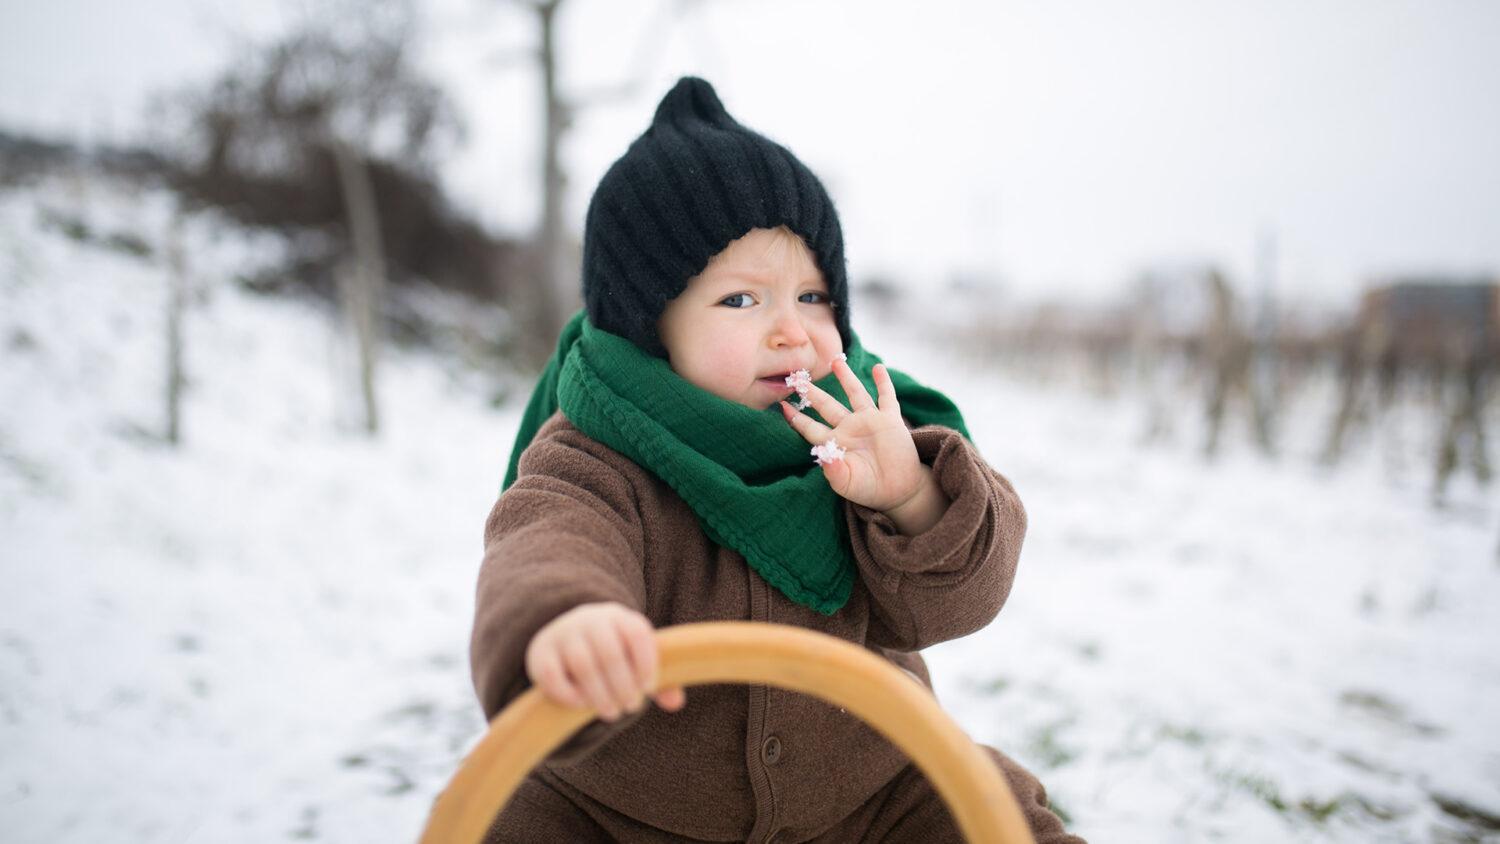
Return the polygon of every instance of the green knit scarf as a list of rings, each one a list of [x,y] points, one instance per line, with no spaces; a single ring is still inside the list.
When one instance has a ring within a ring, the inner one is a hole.
[[[844,606],[851,592],[855,569],[841,502],[812,457],[810,444],[787,423],[776,405],[759,411],[717,396],[678,376],[666,361],[649,355],[624,338],[596,328],[582,310],[570,320],[528,404],[513,448],[501,493],[516,480],[520,455],[557,407],[582,432],[617,451],[665,481],[685,500],[712,542],[739,551],[760,576],[794,601],[829,616]],[[939,423],[969,436],[958,408],[945,395],[894,369],[888,369],[904,416],[915,426]],[[873,397],[876,393],[871,370],[882,359],[867,351],[852,331],[846,360]],[[814,383],[849,407],[847,396],[833,373]]]

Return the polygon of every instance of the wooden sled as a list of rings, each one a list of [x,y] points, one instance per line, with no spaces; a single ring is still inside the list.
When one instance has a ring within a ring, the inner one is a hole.
[[[945,801],[967,841],[1000,844],[1034,844],[1020,808],[997,766],[940,707],[926,687],[871,651],[832,636],[792,626],[750,622],[710,622],[669,627],[657,632],[660,687],[723,683],[763,684],[805,693],[852,712],[889,739],[912,759]],[[478,844],[520,783],[548,754],[597,716],[592,709],[571,709],[553,703],[534,687],[519,696],[490,723],[487,733],[464,760],[435,803],[421,840],[425,844]]]

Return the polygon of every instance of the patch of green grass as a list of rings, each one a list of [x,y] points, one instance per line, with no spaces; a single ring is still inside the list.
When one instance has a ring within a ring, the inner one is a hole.
[[[1480,807],[1455,797],[1430,792],[1430,797],[1441,810],[1450,816],[1456,818],[1482,830],[1491,831],[1500,830],[1500,811]]]
[[[1361,795],[1345,791],[1329,797],[1309,795],[1294,799],[1285,794],[1271,777],[1243,772],[1223,771],[1217,777],[1229,786],[1248,792],[1258,798],[1274,811],[1292,821],[1309,823],[1320,828],[1336,815],[1357,809],[1375,820],[1391,821],[1401,813],[1369,800]]]
[[[1341,705],[1401,728],[1407,729],[1423,737],[1440,737],[1446,732],[1442,727],[1413,719],[1403,706],[1376,692],[1354,689],[1341,692],[1339,699]]]
[[[1073,724],[1072,719],[1064,719],[1047,724],[1031,732],[1027,737],[1026,746],[1029,756],[1037,760],[1038,764],[1047,769],[1054,769],[1070,763],[1078,757],[1078,751],[1060,740],[1059,734]]]
[[[1235,786],[1252,794],[1260,799],[1279,814],[1285,814],[1288,809],[1288,804],[1281,794],[1279,787],[1268,777],[1245,773],[1240,773],[1231,776],[1230,783]]]
[[[312,806],[303,807],[300,817],[300,825],[288,832],[288,836],[297,840],[313,840],[319,837],[317,826],[319,814],[319,808]]]
[[[1002,675],[997,675],[988,679],[966,678],[964,682],[967,687],[978,694],[986,696],[998,695],[1006,691],[1013,684],[1010,679]]]
[[[1302,814],[1321,826],[1327,819],[1345,805],[1345,798],[1341,795],[1328,800],[1322,800],[1312,797],[1306,797],[1299,801],[1297,805]]]
[[[385,717],[387,721],[401,721],[410,720],[425,724],[431,723],[435,717],[437,707],[432,701],[418,700],[406,704],[388,712]]]
[[[93,239],[93,232],[81,218],[51,210],[44,210],[39,213],[40,228],[55,231],[75,242],[86,243]]]
[[[132,257],[147,258],[152,255],[153,251],[149,243],[135,233],[124,231],[117,231],[111,233],[104,238],[103,247]]]
[[[46,466],[12,450],[4,439],[0,439],[0,470],[7,471],[17,476],[30,485],[37,493],[55,494],[61,490],[53,483]]]
[[[1365,690],[1349,689],[1341,693],[1339,700],[1342,705],[1380,716],[1388,720],[1395,721],[1405,720],[1404,708],[1378,693]]]
[[[415,788],[415,782],[402,768],[390,766],[385,769],[392,779],[391,784],[385,789],[384,793],[389,796],[395,796],[407,793]]]
[[[1203,732],[1192,726],[1180,726],[1162,722],[1157,731],[1157,737],[1164,740],[1180,742],[1190,747],[1203,747],[1207,742],[1207,738]]]
[[[1376,803],[1362,796],[1353,795],[1352,799],[1366,814],[1375,819],[1384,822],[1389,822],[1408,813],[1407,812]]]

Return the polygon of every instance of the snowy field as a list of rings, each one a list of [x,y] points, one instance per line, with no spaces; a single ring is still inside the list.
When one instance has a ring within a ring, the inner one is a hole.
[[[205,289],[188,316],[184,446],[162,444],[166,273],[160,261],[68,239],[47,215],[80,215],[96,232],[132,232],[154,246],[169,228],[165,197],[56,185],[0,196],[0,761],[0,838],[7,842],[414,841],[433,798],[484,727],[468,680],[467,647],[482,522],[498,489],[525,394],[494,411],[474,374],[431,354],[389,352],[381,376],[385,432],[374,442],[355,433],[347,348],[336,326],[314,307],[241,293],[230,278],[279,247],[196,219],[183,231],[195,278]],[[1424,429],[1412,420],[1393,450],[1377,435],[1334,472],[1308,459],[1329,411],[1326,390],[1297,405],[1281,460],[1260,459],[1235,434],[1214,464],[1197,457],[1197,403],[1185,397],[1177,441],[1141,448],[1142,406],[1127,393],[1116,399],[989,374],[928,345],[910,326],[862,324],[864,342],[895,366],[948,391],[964,409],[977,445],[1014,482],[1029,510],[1030,530],[1010,602],[987,630],[927,651],[941,700],[975,738],[998,745],[1037,772],[1074,830],[1096,842],[1303,841],[1500,841],[1500,511],[1494,493],[1461,478],[1441,511],[1428,503]]]

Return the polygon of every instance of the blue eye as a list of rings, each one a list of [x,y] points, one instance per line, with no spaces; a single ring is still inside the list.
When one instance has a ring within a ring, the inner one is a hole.
[[[832,301],[827,294],[820,292],[803,293],[799,300],[807,304],[828,304]],[[750,297],[749,293],[737,293],[721,300],[718,304],[724,305],[742,297]],[[727,305],[734,309],[743,309],[749,306],[748,304],[743,306]],[[815,301],[809,302],[804,301],[810,296],[818,298]]]

